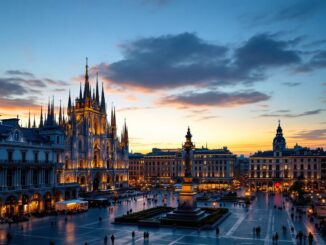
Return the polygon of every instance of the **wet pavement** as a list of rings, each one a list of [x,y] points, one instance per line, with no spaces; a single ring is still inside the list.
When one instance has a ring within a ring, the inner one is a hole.
[[[258,193],[256,199],[248,210],[242,207],[234,206],[233,203],[226,203],[226,207],[230,208],[231,215],[219,225],[220,234],[217,238],[214,230],[197,230],[165,228],[145,228],[134,226],[112,224],[114,217],[122,215],[131,209],[135,212],[146,208],[153,207],[154,203],[148,202],[141,197],[137,197],[137,201],[125,202],[112,208],[91,209],[86,213],[68,216],[66,221],[64,216],[38,218],[34,218],[27,222],[12,225],[10,229],[8,225],[0,225],[0,244],[6,244],[6,234],[9,229],[13,237],[9,244],[21,244],[28,245],[49,244],[52,240],[56,245],[63,244],[77,244],[84,245],[86,241],[88,245],[104,244],[104,237],[108,236],[108,244],[112,244],[110,238],[113,233],[115,237],[115,244],[132,244],[136,245],[143,244],[153,244],[157,245],[176,244],[174,245],[201,244],[205,245],[212,244],[228,245],[235,244],[261,244],[263,245],[272,244],[271,238],[277,231],[279,235],[278,245],[292,244],[296,244],[295,234],[299,231],[305,232],[310,231],[314,234],[314,244],[326,244],[320,235],[316,233],[312,224],[305,217],[303,220],[292,221],[290,217],[290,205],[286,203],[287,210],[279,210],[274,208],[274,205],[281,206],[283,202],[282,196],[278,194],[274,196],[270,196],[266,193]],[[177,206],[177,198],[173,195],[168,194],[167,201],[168,205]],[[261,233],[258,238],[253,232],[253,227],[261,226]],[[144,231],[149,231],[149,240],[144,240],[143,235]],[[163,196],[159,196],[157,205],[163,205]],[[282,232],[282,225],[287,227],[287,233]],[[293,225],[296,231],[292,234],[290,229]],[[131,235],[133,230],[136,234],[134,240]],[[51,226],[51,222],[55,222],[55,225]],[[103,221],[98,221],[100,216]]]

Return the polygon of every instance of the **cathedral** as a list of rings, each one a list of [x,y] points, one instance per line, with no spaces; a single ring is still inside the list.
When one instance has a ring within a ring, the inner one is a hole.
[[[72,183],[79,183],[81,191],[94,191],[119,188],[128,186],[128,158],[129,150],[128,129],[125,121],[121,134],[121,138],[117,136],[117,128],[115,107],[111,109],[111,120],[108,122],[104,90],[103,85],[100,93],[97,76],[95,89],[91,89],[88,72],[88,65],[86,60],[86,66],[84,88],[80,84],[80,89],[79,96],[73,100],[69,91],[69,95],[66,115],[60,103],[59,113],[58,118],[55,114],[54,109],[54,99],[48,103],[48,109],[43,121],[43,113],[41,108],[40,124],[38,128],[53,128],[53,130],[62,129],[65,134],[65,148],[62,167],[57,169],[57,183],[63,184]],[[32,127],[30,118],[29,117],[28,127]],[[35,128],[35,118],[33,125]]]
[[[109,123],[107,116],[104,88],[102,82],[101,97],[97,76],[95,89],[91,89],[88,72],[88,64],[86,59],[86,64],[84,88],[80,84],[80,89],[79,96],[74,99],[72,99],[69,91],[67,111],[67,121],[63,113],[60,105],[59,118],[59,125],[63,125],[66,135],[66,149],[64,157],[64,166],[62,170],[60,182],[69,183],[78,182],[81,187],[81,191],[94,191],[119,188],[128,186],[128,154],[129,150],[128,129],[125,121],[120,138],[117,135],[116,113],[114,108],[111,109],[111,119]]]

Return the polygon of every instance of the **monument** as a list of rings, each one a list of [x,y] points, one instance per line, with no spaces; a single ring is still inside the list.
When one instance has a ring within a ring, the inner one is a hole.
[[[182,191],[180,191],[178,208],[175,210],[167,214],[163,219],[171,221],[172,220],[178,221],[183,220],[198,220],[202,219],[205,215],[205,211],[203,211],[197,207],[196,202],[196,197],[195,184],[193,183],[192,170],[192,156],[194,147],[195,147],[192,141],[192,137],[189,126],[187,132],[186,136],[186,141],[183,146],[183,159],[185,166],[185,172],[182,185]]]

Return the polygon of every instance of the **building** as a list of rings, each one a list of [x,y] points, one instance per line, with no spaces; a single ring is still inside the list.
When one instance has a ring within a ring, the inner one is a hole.
[[[236,156],[234,155],[225,147],[221,149],[210,149],[202,147],[203,148],[193,148],[190,153],[192,164],[192,175],[199,184],[199,188],[207,190],[211,189],[228,188],[232,182],[234,173],[233,172],[234,164],[236,160]],[[146,182],[154,184],[170,184],[181,180],[184,175],[185,169],[183,158],[185,153],[183,149],[165,149],[153,148],[152,151],[146,154],[138,156],[137,161],[134,160],[133,165],[133,170],[138,167],[140,169],[141,167],[136,164],[143,164],[144,166],[143,177]],[[142,172],[138,172],[139,176],[135,176],[136,179],[141,177]],[[187,135],[190,134],[190,129],[188,129]]]
[[[50,112],[47,117],[47,121],[45,125],[42,120],[39,127],[36,127],[35,119],[32,127],[30,117],[29,117],[28,128],[20,127],[18,118],[0,120],[0,211],[1,217],[49,210],[54,207],[56,201],[60,201],[64,199],[77,198],[79,185],[75,184],[66,185],[60,183],[60,172],[63,166],[63,158],[65,150],[65,137],[63,129],[54,123],[53,119],[54,114]]]
[[[163,183],[167,184],[172,182],[172,181],[177,179],[178,176],[181,176],[181,150],[175,149],[163,149],[153,148],[151,152],[144,155],[144,177],[147,182],[158,184]]]
[[[239,155],[241,156],[237,157],[236,162],[234,168],[234,176],[239,180],[244,180],[248,178],[249,174],[249,158],[244,156],[245,155]]]
[[[68,105],[67,112],[68,118],[67,122],[63,123],[65,129],[66,139],[66,147],[64,161],[64,167],[62,179],[63,183],[72,183],[76,182],[80,184],[83,191],[93,191],[111,189],[128,186],[128,159],[129,147],[128,130],[126,124],[123,127],[120,139],[117,136],[117,128],[115,107],[111,111],[111,119],[110,124],[107,119],[107,115],[104,89],[102,84],[101,98],[98,83],[98,78],[96,81],[95,90],[92,91],[88,73],[88,65],[86,60],[84,89],[81,85],[79,95],[73,102],[69,93]]]
[[[283,135],[283,131],[279,122],[276,132],[276,136],[273,140],[273,150],[267,151],[259,151],[250,156],[250,172],[249,176],[251,188],[255,190],[272,191],[279,191],[286,190],[297,180],[303,180],[306,190],[312,190],[325,189],[326,153],[322,148],[312,149],[306,147],[302,147],[296,144],[293,148],[286,148],[286,141]]]
[[[136,185],[141,183],[144,182],[144,155],[140,153],[133,153],[129,154],[129,183]]]

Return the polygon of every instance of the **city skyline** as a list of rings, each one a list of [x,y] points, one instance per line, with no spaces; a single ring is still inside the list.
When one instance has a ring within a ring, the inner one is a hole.
[[[194,136],[194,141],[197,147],[208,144],[208,148],[220,148],[226,145],[233,153],[250,155],[258,150],[271,149],[278,121],[280,119],[289,148],[296,143],[314,148],[326,146],[325,94],[326,90],[326,34],[322,29],[326,4],[322,1],[276,1],[272,6],[266,1],[239,2],[235,5],[224,2],[207,1],[204,6],[198,0],[185,5],[183,1],[140,1],[110,1],[80,2],[30,1],[0,3],[6,11],[0,18],[1,43],[0,84],[1,105],[0,110],[1,118],[20,116],[26,125],[29,111],[38,118],[41,105],[46,108],[48,98],[54,96],[58,108],[60,99],[66,110],[69,90],[73,99],[78,96],[80,84],[84,78],[85,55],[89,57],[91,86],[95,88],[96,73],[99,72],[99,83],[103,82],[106,92],[107,112],[109,116],[112,103],[116,106],[118,124],[122,125],[125,117],[128,124],[130,140],[130,149],[134,152],[148,152],[153,148],[181,147],[186,126],[190,126]],[[266,11],[267,7],[273,10],[269,15]]]

